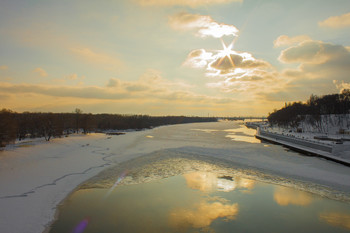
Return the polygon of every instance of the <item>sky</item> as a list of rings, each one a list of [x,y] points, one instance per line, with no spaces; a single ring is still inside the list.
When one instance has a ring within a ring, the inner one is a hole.
[[[350,88],[350,0],[344,0],[182,0],[59,0],[0,0],[0,107],[15,111],[72,112],[78,107],[84,112],[95,113],[206,116],[266,116],[271,112],[284,106],[285,102],[306,101],[311,94],[320,95],[339,93],[344,89]]]

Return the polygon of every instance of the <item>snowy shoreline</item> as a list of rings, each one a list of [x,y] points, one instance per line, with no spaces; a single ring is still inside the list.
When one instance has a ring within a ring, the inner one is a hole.
[[[282,145],[297,151],[301,151],[303,153],[307,153],[325,158],[342,164],[350,167],[350,154],[348,150],[350,145],[335,145],[320,143],[315,140],[300,139],[300,138],[286,136],[281,134],[271,133],[267,131],[264,131],[259,128],[258,127],[257,134],[254,136],[259,139],[264,140],[281,145]]]
[[[235,122],[216,122],[214,123],[197,123],[180,125],[164,126],[144,131],[130,132],[124,135],[114,136],[108,136],[104,134],[94,134],[87,136],[75,136],[66,138],[56,139],[48,143],[40,143],[33,146],[18,147],[0,152],[0,215],[0,232],[7,233],[16,232],[20,233],[43,232],[54,219],[57,207],[74,189],[87,180],[95,176],[102,171],[126,161],[161,150],[165,151],[169,149],[184,153],[195,154],[218,158],[239,165],[255,168],[261,171],[269,171],[273,174],[280,174],[286,177],[296,177],[301,180],[314,182],[335,189],[350,193],[350,171],[348,167],[315,157],[300,156],[293,152],[286,152],[282,147],[261,143],[244,142],[244,138],[254,139],[254,130],[249,131]]]

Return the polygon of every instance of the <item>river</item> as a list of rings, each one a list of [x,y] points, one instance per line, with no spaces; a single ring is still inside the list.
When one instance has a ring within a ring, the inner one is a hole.
[[[160,127],[146,132],[127,147],[133,147],[134,154],[128,158],[116,156],[115,164],[94,177],[85,182],[61,203],[56,220],[49,231],[53,233],[60,232],[89,233],[96,232],[297,232],[350,232],[350,204],[349,193],[350,189],[349,168],[339,164],[316,157],[305,156],[282,147],[262,142],[254,138],[255,130],[245,128],[242,122],[216,122]],[[118,148],[113,148],[113,153],[118,155]],[[118,140],[118,135],[108,140]]]

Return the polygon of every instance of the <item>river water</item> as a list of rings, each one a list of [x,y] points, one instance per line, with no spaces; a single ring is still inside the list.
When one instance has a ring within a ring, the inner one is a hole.
[[[60,205],[57,220],[51,225],[50,233],[68,232],[77,233],[116,232],[121,233],[134,232],[269,232],[350,232],[350,203],[345,194],[308,182],[291,179],[267,173],[259,169],[232,161],[206,155],[209,149],[205,148],[205,153],[200,148],[194,149],[189,146],[178,148],[162,149],[113,166],[83,184]],[[211,134],[215,137],[223,137],[234,142],[233,146],[241,151],[248,150],[254,145],[262,143],[253,137],[255,131],[237,125],[231,128],[190,128],[187,132]],[[278,150],[279,154],[283,154],[297,156],[303,159],[301,155],[285,150]],[[155,134],[146,136],[151,140],[159,135]],[[260,149],[273,146],[269,144],[262,144]],[[307,161],[311,158],[305,157]]]

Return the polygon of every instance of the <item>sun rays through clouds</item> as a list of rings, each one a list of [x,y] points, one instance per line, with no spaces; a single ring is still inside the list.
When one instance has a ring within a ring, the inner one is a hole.
[[[349,88],[350,47],[349,39],[350,0],[339,0],[339,4],[320,0],[300,6],[286,1],[235,0],[128,0],[98,2],[90,0],[68,4],[64,1],[47,1],[43,4],[33,4],[28,1],[13,0],[0,2],[0,32],[2,40],[0,47],[0,98],[3,107],[16,111],[70,111],[76,107],[93,112],[156,114],[161,115],[207,115],[228,116],[246,115],[263,116],[288,102],[306,99],[312,94],[321,95],[338,92]],[[316,3],[319,10],[313,10]]]
[[[174,29],[192,31],[195,35],[203,38],[208,36],[217,39],[221,42],[222,49],[213,50],[202,48],[192,50],[188,55],[183,65],[189,67],[203,69],[205,70],[205,75],[211,79],[207,82],[206,86],[210,88],[217,88],[223,92],[241,92],[252,91],[253,93],[261,92],[276,87],[276,83],[284,81],[278,79],[277,73],[270,63],[261,59],[257,59],[250,52],[242,52],[235,50],[234,46],[239,37],[239,30],[233,25],[215,22],[210,16],[191,14],[183,12],[170,17],[170,24]],[[232,41],[226,45],[224,39]],[[203,30],[209,32],[211,33],[203,33]]]

